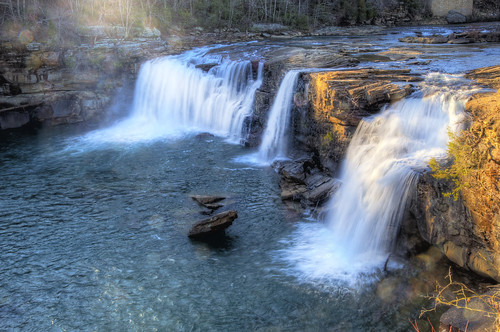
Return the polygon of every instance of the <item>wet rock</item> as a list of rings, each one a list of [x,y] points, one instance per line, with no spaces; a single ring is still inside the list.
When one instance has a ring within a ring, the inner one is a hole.
[[[213,217],[199,221],[192,227],[187,236],[194,239],[202,239],[219,234],[225,231],[225,229],[229,227],[238,216],[236,211],[230,210],[231,211],[226,211],[213,216]]]
[[[8,111],[0,112],[0,129],[4,130],[7,129],[18,128],[23,126],[30,122],[30,118],[28,112],[21,109],[16,111]]]
[[[413,50],[407,48],[397,47],[395,48],[390,48],[389,50],[377,53],[379,55],[383,56],[387,56],[392,61],[404,61],[417,58],[418,56],[422,54],[420,51]]]
[[[399,38],[400,43],[401,42],[412,43],[433,44],[443,44],[448,42],[448,38],[445,36],[439,35],[435,35],[433,36],[425,36],[427,37],[420,36]]]
[[[500,89],[500,65],[493,66],[487,67],[477,69],[467,73],[466,77],[469,79],[474,79],[479,83],[486,86],[496,89]],[[491,102],[491,105],[487,105],[487,107],[495,106]]]
[[[303,158],[296,160],[290,160],[277,162],[273,165],[278,171],[281,177],[280,181],[281,197],[282,201],[292,201],[299,202],[304,206],[316,207],[320,206],[329,199],[334,192],[339,188],[339,181],[318,170],[311,158]]]
[[[447,42],[450,44],[469,44],[475,42],[471,39],[465,38],[456,38],[458,39],[453,39]]]
[[[430,62],[430,60],[426,61],[417,61],[409,62],[408,65],[416,65],[414,66],[428,65]]]
[[[317,48],[310,49],[298,47],[280,47],[282,48],[272,49],[265,53],[266,58],[270,59],[265,65],[271,65],[275,63],[281,63],[286,69],[297,68],[324,68],[347,67],[351,67],[360,62],[352,57],[341,53],[336,50]]]
[[[332,178],[323,174],[317,174],[312,176],[307,179],[307,186],[308,190],[304,198],[309,202],[309,205],[316,206],[320,205],[327,201],[340,186],[340,181],[334,178]]]
[[[429,36],[420,36],[420,35],[401,38],[398,40],[401,42],[411,43],[434,44],[444,44],[442,43],[457,44],[479,43],[488,42],[500,42],[500,32],[496,31],[468,31],[466,32],[449,34],[448,36],[437,35]]]
[[[467,21],[467,17],[459,12],[452,10],[450,10],[447,15],[446,18],[447,22],[450,24],[455,24],[466,23]]]
[[[440,321],[440,331],[494,331],[498,331],[498,326],[495,320],[495,316],[494,307],[498,308],[500,305],[500,289],[498,286],[482,295],[481,298],[477,297],[472,298],[470,301],[462,300],[457,305],[463,308],[452,307],[441,316]]]
[[[415,198],[411,205],[411,212],[415,218],[420,235],[425,241],[438,247],[446,256],[450,260],[461,267],[465,268],[485,277],[500,281],[500,252],[495,249],[495,234],[489,235],[490,239],[468,210],[462,198],[455,200],[451,197],[443,195],[452,191],[452,184],[447,181],[435,178],[427,173],[420,177]]]
[[[218,65],[218,63],[210,63],[206,64],[199,64],[195,66],[195,67],[200,69],[206,72],[207,72],[214,67]]]

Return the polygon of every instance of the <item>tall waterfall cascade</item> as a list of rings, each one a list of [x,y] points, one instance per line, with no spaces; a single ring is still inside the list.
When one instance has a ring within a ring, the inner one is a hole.
[[[234,61],[215,56],[206,56],[207,48],[196,51],[188,52],[178,56],[170,56],[149,61],[143,64],[137,79],[131,114],[129,118],[100,134],[105,140],[135,140],[152,139],[172,135],[180,135],[190,132],[209,132],[220,136],[227,137],[230,141],[239,142],[243,135],[242,131],[245,118],[252,114],[255,93],[262,83],[263,64],[260,62],[256,74],[251,61]],[[204,65],[211,68],[207,71],[200,69]]]
[[[277,159],[286,158],[288,142],[290,115],[290,111],[293,104],[293,95],[296,89],[297,81],[300,71],[296,70],[287,72],[281,83],[272,106],[270,110],[266,128],[264,131],[261,144],[259,148],[257,159],[262,162],[270,164],[273,160]]]
[[[340,179],[342,184],[329,203],[324,224],[300,225],[291,239],[291,247],[282,253],[285,259],[293,264],[295,272],[312,279],[332,278],[350,280],[352,277],[382,266],[393,249],[396,241],[400,223],[403,217],[410,193],[414,189],[420,172],[426,169],[431,158],[445,156],[448,139],[448,131],[457,132],[465,116],[463,112],[470,90],[459,88],[462,77],[438,74],[430,74],[422,85],[421,93],[392,104],[385,108],[381,113],[363,120],[358,127],[349,146],[341,168]]]

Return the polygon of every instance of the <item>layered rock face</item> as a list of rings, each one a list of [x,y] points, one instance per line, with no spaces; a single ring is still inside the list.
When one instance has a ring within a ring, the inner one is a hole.
[[[165,44],[154,34],[128,41],[105,38],[99,34],[81,37],[88,40],[90,44],[83,44],[77,47],[55,49],[47,45],[34,42],[24,43],[17,41],[2,42],[0,48],[0,129],[18,128],[26,125],[42,123],[48,125],[54,125],[99,120],[104,116],[103,110],[108,106],[117,89],[128,83],[132,84],[139,69],[139,64],[146,59],[160,54],[166,51]]]
[[[457,173],[457,177],[450,179],[438,179],[427,173],[420,179],[417,189],[417,197],[412,208],[421,236],[428,242],[440,248],[451,261],[480,275],[500,281],[500,135],[500,92],[474,95],[465,107],[471,118],[471,125],[454,141],[456,152],[454,156],[455,160],[446,165]],[[468,77],[496,89],[500,88],[500,65],[477,70],[470,73]],[[463,184],[457,200],[447,195],[455,188],[451,180]]]
[[[302,84],[294,98],[295,108],[293,122],[293,130],[295,134],[295,145],[300,149],[312,152],[323,166],[333,175],[337,169],[339,162],[343,159],[348,145],[361,119],[379,111],[381,106],[389,102],[401,99],[413,92],[413,86],[406,82],[416,82],[422,79],[416,75],[410,75],[410,70],[384,70],[367,68],[363,69],[317,72],[304,74]]]
[[[311,72],[302,74],[299,78],[298,87],[294,96],[291,120],[292,146],[291,156],[294,160],[276,163],[275,166],[281,176],[280,187],[282,192],[281,197],[285,202],[299,203],[303,207],[314,208],[316,212],[340,186],[339,182],[333,177],[336,173],[354,133],[361,119],[379,111],[384,104],[401,99],[413,92],[413,86],[407,83],[423,80],[418,75],[410,74],[410,70],[385,70],[367,68],[361,69]]]
[[[248,128],[250,128],[245,144],[249,146],[258,146],[267,120],[267,113],[279,88],[282,79],[289,70],[296,68],[322,68],[351,67],[356,65],[360,62],[352,57],[330,49],[313,48],[309,49],[298,47],[281,47],[264,53],[264,57],[268,59],[264,64],[264,72],[263,83],[256,93],[255,100],[254,112],[252,116],[248,121]]]

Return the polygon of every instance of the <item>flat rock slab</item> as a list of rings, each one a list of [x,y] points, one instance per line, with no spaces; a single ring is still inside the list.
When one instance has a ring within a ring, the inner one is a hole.
[[[188,237],[197,239],[201,239],[209,237],[218,234],[223,231],[232,224],[232,223],[238,216],[236,211],[230,210],[231,211],[226,211],[213,216],[213,217],[199,221],[192,227],[188,234]]]
[[[208,206],[221,201],[225,199],[227,197],[219,196],[218,196],[198,195],[192,195],[191,198],[200,204],[206,207],[208,207]]]

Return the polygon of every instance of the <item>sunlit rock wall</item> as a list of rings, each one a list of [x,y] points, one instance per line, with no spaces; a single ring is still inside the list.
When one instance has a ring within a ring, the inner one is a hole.
[[[292,121],[295,143],[297,149],[311,152],[330,173],[334,174],[345,154],[348,145],[361,119],[379,111],[382,105],[405,97],[413,91],[412,85],[394,84],[398,82],[409,82],[422,80],[421,78],[410,74],[408,70],[381,70],[368,68],[364,69],[332,71],[319,72],[303,74],[294,98],[294,108]]]

